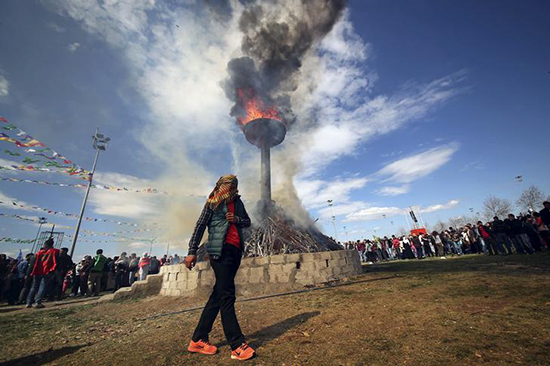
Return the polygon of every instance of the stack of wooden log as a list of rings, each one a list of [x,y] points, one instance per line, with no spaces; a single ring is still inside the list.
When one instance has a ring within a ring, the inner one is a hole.
[[[307,228],[303,228],[296,225],[293,220],[287,218],[281,210],[274,209],[267,214],[262,221],[255,225],[245,232],[245,256],[265,256],[281,254],[312,252],[335,250],[342,249],[335,241],[321,233],[316,227],[312,225]]]

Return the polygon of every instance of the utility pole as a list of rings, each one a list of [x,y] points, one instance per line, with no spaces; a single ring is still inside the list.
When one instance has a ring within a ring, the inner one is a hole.
[[[93,140],[93,148],[97,151],[94,160],[93,166],[88,178],[88,184],[84,198],[81,208],[79,218],[76,226],[70,251],[70,256],[73,256],[78,236],[88,197],[92,183],[97,163],[98,158],[100,151],[105,151],[110,139],[99,133],[99,128],[97,128],[94,136],[92,136]]]
[[[37,247],[36,249],[38,249],[37,243],[38,238],[43,224],[47,223],[47,218],[45,217],[40,217],[38,222],[40,223],[39,228],[35,239],[31,250],[31,253],[34,253],[35,249],[35,244]]]
[[[336,217],[334,216],[333,211],[333,200],[327,200],[328,205],[330,209],[332,222],[335,235],[335,241],[338,242],[336,225],[335,222]]]
[[[152,257],[152,253],[153,243],[156,239],[157,238],[154,238],[150,240],[150,245],[149,256]]]
[[[346,237],[346,241],[349,241],[348,235],[347,228],[348,227],[344,226],[343,227]]]

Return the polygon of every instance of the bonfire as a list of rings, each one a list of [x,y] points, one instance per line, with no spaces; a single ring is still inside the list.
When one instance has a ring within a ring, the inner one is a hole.
[[[283,119],[275,106],[270,106],[252,89],[238,89],[237,93],[243,114],[237,118],[248,142],[258,147],[261,153],[261,197],[256,210],[259,221],[254,223],[251,229],[247,230],[245,239],[246,247],[245,256],[265,256],[279,254],[326,251],[342,249],[337,243],[323,234],[312,224],[307,227],[298,226],[271,198],[271,182],[270,149],[282,143],[286,135],[287,128]]]

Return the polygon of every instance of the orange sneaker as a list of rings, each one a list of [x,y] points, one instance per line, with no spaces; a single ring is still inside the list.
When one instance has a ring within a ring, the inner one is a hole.
[[[213,355],[217,353],[217,347],[213,345],[212,345],[207,341],[200,340],[196,342],[192,341],[191,339],[188,349],[189,352],[198,353],[208,355]]]
[[[255,356],[255,352],[245,341],[240,347],[235,350],[231,352],[231,358],[236,360],[240,360],[242,361],[250,359]]]

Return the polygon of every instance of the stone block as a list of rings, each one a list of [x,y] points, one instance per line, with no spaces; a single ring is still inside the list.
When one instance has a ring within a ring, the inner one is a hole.
[[[183,280],[187,280],[191,272],[189,270],[185,269],[185,271],[181,272],[179,272],[176,274],[177,276],[173,278],[179,281]]]
[[[301,261],[304,263],[311,262],[315,261],[315,253],[302,253],[301,256]]]
[[[298,272],[305,271],[316,271],[319,265],[321,265],[324,263],[308,262],[304,262],[306,263],[301,263],[300,270],[299,268]]]
[[[332,259],[331,252],[319,252],[318,254],[317,252],[320,261],[327,260],[328,258],[328,260]]]
[[[343,258],[335,260],[335,262],[333,266],[336,267],[345,267],[347,266],[347,262],[346,262],[345,258]]]
[[[198,281],[200,272],[198,271],[192,270],[194,271],[189,271],[187,274],[187,279],[188,281],[192,281],[196,282]]]
[[[285,272],[296,272],[297,268],[296,267],[296,263],[294,262],[290,262],[292,263],[283,264],[282,266],[282,270]]]
[[[203,262],[198,262],[195,267],[195,270],[202,271],[207,270],[211,268],[210,263],[210,261],[201,261]]]
[[[215,277],[213,271],[206,271],[201,274],[200,282],[200,286],[213,286],[215,283]]]
[[[277,277],[282,275],[283,273],[283,265],[281,264],[273,264],[267,267],[268,282],[271,283],[278,283],[277,278]]]
[[[301,253],[296,253],[292,254],[287,254],[286,257],[286,263],[293,263],[300,262],[301,260]]]
[[[177,289],[172,289],[171,291],[170,289],[171,296],[181,296],[182,292],[181,290]]]
[[[283,271],[278,273],[277,272],[274,276],[270,276],[270,282],[272,283],[285,284],[289,284],[294,282],[295,281],[295,277],[293,272],[291,271]]]
[[[271,256],[270,260],[270,264],[281,264],[286,263],[285,255],[273,255],[275,256]]]
[[[186,281],[177,281],[176,284],[176,289],[185,290],[186,288]]]
[[[188,280],[186,283],[186,288],[188,291],[191,290],[195,290],[198,286],[198,281],[196,280]]]
[[[314,285],[314,282],[313,277],[310,276],[306,274],[307,275],[299,276],[297,273],[296,278],[296,283],[298,283],[304,286],[310,285]]]
[[[329,281],[329,277],[327,276],[314,276],[313,279],[313,284],[317,285],[328,282]]]
[[[256,257],[255,260],[255,265],[258,266],[264,266],[270,264],[271,257],[267,256],[265,257]]]
[[[250,268],[249,279],[249,283],[254,284],[266,283],[266,275],[264,271],[264,267],[252,267],[254,268]]]
[[[254,266],[254,261],[255,257],[250,257],[246,258],[243,258],[241,261],[241,263],[240,268]]]

